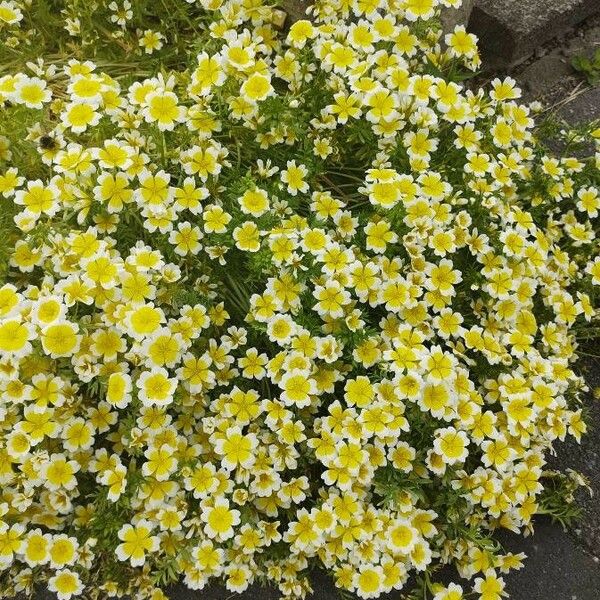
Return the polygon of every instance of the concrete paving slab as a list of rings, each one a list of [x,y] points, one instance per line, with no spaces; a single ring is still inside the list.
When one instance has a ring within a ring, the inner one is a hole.
[[[550,467],[564,472],[569,467],[583,474],[588,479],[591,494],[582,489],[577,499],[582,509],[582,517],[572,532],[578,544],[583,547],[594,556],[600,558],[600,400],[594,398],[591,392],[586,400],[588,433],[583,437],[580,445],[571,439],[556,445],[557,454],[549,462]],[[590,359],[584,364],[586,380],[592,390],[600,386],[600,359]],[[597,593],[600,599],[600,586]],[[600,99],[600,87],[597,92]],[[597,569],[600,573],[600,564]]]
[[[591,57],[600,47],[600,13],[586,20],[576,28],[560,39],[556,38],[536,49],[535,54],[522,64],[511,70],[511,76],[515,78],[523,90],[525,101],[540,100],[547,108],[562,104],[576,93],[583,92],[587,89],[587,84],[584,80],[584,76],[573,68],[572,63],[573,59],[580,56]],[[589,111],[583,111],[579,118],[593,118]]]
[[[600,1],[594,0],[477,0],[469,22],[469,30],[480,38],[480,49],[487,67],[491,69],[500,68],[507,68],[525,59],[532,54],[536,48],[591,16],[600,12]]]
[[[453,31],[456,25],[467,25],[469,21],[473,8],[475,0],[463,0],[461,7],[457,9],[453,8],[443,8],[441,14],[441,21],[444,32],[449,32]]]
[[[578,55],[583,55],[589,58],[600,48],[600,17],[595,17],[586,21],[585,24],[589,22],[590,26],[577,31],[575,35],[567,41],[562,50],[565,55],[571,58]]]
[[[562,117],[571,125],[575,125],[595,120],[600,118],[600,86],[589,88],[577,95],[570,101],[564,104],[559,111]]]
[[[517,80],[529,97],[536,99],[542,97],[558,83],[573,74],[573,70],[568,59],[557,52],[548,54],[531,63],[518,75]]]
[[[500,536],[506,548],[517,552],[524,551],[528,557],[522,570],[511,572],[505,579],[509,596],[512,600],[598,600],[600,596],[600,561],[586,552],[567,534],[558,526],[544,520],[537,523],[534,535],[528,538],[524,538],[510,534]]]

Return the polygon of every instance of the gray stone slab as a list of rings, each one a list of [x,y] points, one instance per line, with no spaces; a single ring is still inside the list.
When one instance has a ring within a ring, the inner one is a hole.
[[[536,99],[544,95],[566,77],[572,74],[573,70],[568,59],[557,52],[543,56],[536,60],[529,65],[518,75],[517,79],[530,98]]]
[[[596,23],[585,30],[579,31],[570,39],[569,39],[563,48],[563,52],[567,57],[572,58],[579,55],[585,56],[589,58],[600,48],[600,16],[592,20]]]
[[[600,596],[600,561],[586,552],[567,534],[559,527],[547,521],[536,522],[534,535],[528,538],[524,538],[510,534],[501,536],[504,547],[517,552],[524,551],[528,556],[522,569],[504,576],[507,586],[507,591],[511,600],[598,600]]]
[[[475,0],[463,0],[462,6],[458,9],[450,8],[443,8],[441,14],[441,20],[443,29],[445,33],[453,31],[456,25],[467,25],[469,21]]]
[[[549,460],[549,466],[555,469],[563,471],[570,468],[582,473],[588,480],[592,494],[581,490],[577,499],[582,509],[582,517],[573,532],[577,542],[595,556],[600,558],[600,400],[594,398],[591,392],[586,399],[587,420],[588,430],[587,434],[582,437],[582,444],[577,444],[572,438],[556,445],[556,455]],[[600,359],[590,359],[584,364],[586,380],[591,390],[600,386]],[[598,100],[600,100],[600,87],[596,90]],[[600,112],[600,101],[596,109]],[[597,592],[600,599],[600,586]]]
[[[516,64],[531,55],[537,47],[568,30],[587,18],[600,12],[600,0],[477,0],[469,21],[469,30],[480,37],[480,48],[486,64],[490,69],[506,68]]]
[[[587,89],[581,93],[574,96],[573,99],[562,105],[559,111],[561,116],[571,125],[576,125],[600,119],[600,85]]]

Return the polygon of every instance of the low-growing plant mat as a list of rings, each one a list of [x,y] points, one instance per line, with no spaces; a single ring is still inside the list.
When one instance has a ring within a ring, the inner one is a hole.
[[[413,598],[499,600],[504,594],[504,574],[521,566],[524,556],[505,551],[495,535],[500,529],[527,535],[540,512],[568,524],[578,513],[572,494],[586,482],[574,472],[553,472],[545,462],[556,441],[585,433],[584,383],[576,365],[579,343],[598,336],[600,129],[594,124],[573,130],[535,120],[539,105],[522,105],[513,79],[494,79],[485,89],[469,90],[465,82],[480,66],[475,38],[461,27],[442,35],[437,0],[324,0],[314,4],[307,19],[285,25],[282,9],[259,0],[71,2],[5,0],[0,3],[0,236],[0,593],[5,597],[44,585],[59,597],[161,599],[167,586],[178,581],[196,591],[217,581],[237,593],[254,583],[275,585],[285,597],[302,598],[310,591],[309,572],[325,568],[342,592],[369,598],[404,588]],[[540,142],[551,130],[562,138],[561,153],[553,157]],[[439,565],[450,566],[456,583],[435,583]]]

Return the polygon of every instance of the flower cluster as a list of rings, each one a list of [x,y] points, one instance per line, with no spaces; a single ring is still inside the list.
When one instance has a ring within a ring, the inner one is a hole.
[[[239,593],[256,581],[274,583],[285,597],[303,598],[310,589],[309,568],[319,564],[332,574],[337,586],[367,599],[403,587],[410,574],[428,574],[440,563],[453,563],[464,583],[430,587],[435,600],[460,600],[467,592],[482,600],[498,600],[505,595],[502,574],[520,566],[523,556],[504,551],[490,537],[497,528],[528,532],[542,499],[546,456],[554,441],[586,432],[578,393],[584,384],[574,369],[578,333],[595,325],[600,269],[596,238],[600,203],[600,129],[587,131],[595,148],[587,158],[572,151],[584,133],[575,133],[559,159],[546,152],[538,139],[531,105],[519,104],[520,92],[511,78],[493,80],[488,91],[468,89],[460,74],[480,67],[475,37],[460,27],[444,35],[435,21],[441,8],[461,3],[435,0],[319,0],[307,18],[282,29],[282,11],[258,0],[165,1],[180,30],[155,30],[157,3],[123,1],[102,6],[65,3],[66,29],[79,58],[55,57],[51,39],[42,57],[0,77],[0,227],[6,248],[0,258],[0,580],[2,594],[31,591],[34,582],[45,582],[60,598],[123,596],[161,600],[164,586],[180,579],[193,590],[215,579]],[[0,2],[0,26],[34,45],[36,18],[44,19],[43,2]],[[105,48],[92,44],[90,15],[104,12]],[[118,53],[132,54],[130,69]]]

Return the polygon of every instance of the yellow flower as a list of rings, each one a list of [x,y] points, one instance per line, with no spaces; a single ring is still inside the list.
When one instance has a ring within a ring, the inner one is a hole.
[[[80,469],[80,465],[75,461],[67,459],[64,454],[52,454],[48,460],[44,465],[42,470],[47,486],[51,489],[56,490],[63,488],[67,490],[71,490],[76,486],[77,482],[75,475]]]
[[[196,94],[205,95],[209,93],[213,86],[221,86],[225,82],[226,76],[221,65],[221,61],[219,56],[209,56],[206,52],[202,52],[198,57],[198,64],[192,73],[192,79],[191,92]]]
[[[156,50],[160,50],[163,46],[164,36],[159,32],[154,31],[150,30],[146,30],[143,34],[139,41],[139,45],[144,48],[145,54],[152,54]]]
[[[218,175],[221,171],[223,162],[219,160],[219,146],[210,146],[205,148],[198,146],[193,146],[181,155],[182,162],[185,172],[189,175],[198,175],[203,181],[207,180],[209,175]]]
[[[34,109],[41,109],[44,103],[50,102],[51,96],[51,92],[47,87],[47,82],[37,77],[30,78],[23,75],[16,84],[15,89],[15,98],[29,108]],[[0,6],[0,21],[3,20],[2,16],[4,11],[2,9],[3,2]]]
[[[178,361],[183,348],[183,341],[180,335],[174,333],[168,328],[163,328],[152,334],[144,343],[144,354],[148,357],[152,364],[158,367],[173,367]]]
[[[223,561],[224,557],[224,551],[220,548],[215,547],[211,540],[204,541],[192,551],[192,556],[198,563],[204,572],[217,572]]]
[[[211,205],[206,207],[203,213],[204,229],[206,233],[225,233],[227,224],[231,221],[231,215],[224,211],[222,207],[215,205]]]
[[[132,310],[127,317],[128,333],[139,340],[152,334],[158,330],[161,324],[165,320],[164,315],[161,309],[157,308],[152,304],[144,304]]]
[[[366,190],[368,192],[370,203],[381,206],[385,208],[390,208],[397,204],[401,197],[401,192],[400,187],[397,181],[380,181],[370,184]]]
[[[71,538],[64,534],[60,534],[60,535],[53,537],[50,547],[49,552],[52,567],[56,569],[64,566],[73,564],[77,557],[78,544],[75,538]]]
[[[258,217],[265,213],[269,208],[269,200],[266,191],[259,188],[254,188],[246,191],[239,199],[240,208],[244,214],[250,214],[255,217]]]
[[[109,173],[104,173],[97,178],[98,185],[94,188],[94,194],[98,200],[107,204],[107,208],[109,212],[121,212],[125,204],[129,203],[133,197],[133,190],[129,188],[129,182],[127,176],[121,172],[114,175]]]
[[[221,464],[226,470],[231,471],[238,467],[249,468],[254,464],[256,458],[254,454],[254,450],[258,445],[258,441],[255,435],[251,433],[243,434],[240,426],[234,426],[228,428],[224,435],[215,440],[215,452],[221,456]]]
[[[362,408],[369,406],[374,399],[375,393],[372,385],[367,376],[359,376],[356,378],[347,380],[344,387],[344,398],[349,406],[355,406]]]
[[[407,555],[415,548],[420,536],[418,531],[409,521],[399,518],[395,518],[390,524],[385,536],[388,548],[393,552],[402,555]]]
[[[240,523],[240,511],[229,508],[229,502],[224,498],[217,498],[213,504],[202,508],[201,517],[205,523],[204,530],[209,537],[224,541],[234,536],[234,527]]]
[[[10,1],[2,1],[0,4],[0,20],[8,25],[12,25],[21,21],[23,17],[21,10]]]
[[[521,91],[516,86],[516,81],[510,77],[506,77],[503,81],[496,77],[491,83],[492,89],[490,93],[490,97],[497,102],[502,102],[519,98],[521,95]]]
[[[283,391],[281,395],[281,401],[288,406],[295,406],[300,407],[309,406],[311,402],[311,397],[317,393],[317,389],[315,380],[307,376],[306,371],[296,370],[292,370],[285,374],[280,381],[279,385]]]
[[[108,486],[107,498],[115,503],[125,490],[127,482],[126,473],[127,475],[127,469],[122,465],[117,465],[114,469],[105,471],[99,481],[104,485]]]
[[[150,371],[144,371],[137,380],[136,384],[139,389],[138,397],[146,407],[154,405],[162,406],[167,405],[173,402],[173,396],[178,383],[176,379],[169,378],[167,370],[162,368],[155,368]]]
[[[435,450],[442,458],[444,462],[451,465],[465,460],[468,454],[467,447],[469,443],[468,437],[464,431],[459,431],[451,427],[447,428],[439,429],[435,432],[434,444],[433,446]]]
[[[357,595],[361,598],[375,598],[380,595],[384,588],[384,574],[381,566],[361,566],[360,571],[356,573],[354,583]]]
[[[454,583],[450,583],[448,586],[436,592],[433,600],[463,600],[463,592],[462,587]]]
[[[140,566],[144,565],[146,558],[146,553],[152,553],[157,551],[159,546],[159,537],[151,535],[152,529],[151,523],[147,520],[141,519],[134,525],[126,524],[121,527],[118,532],[118,538],[123,542],[116,547],[115,553],[118,559],[122,561],[129,561],[132,566]]]
[[[135,193],[139,203],[142,205],[148,205],[158,207],[162,207],[169,202],[173,195],[174,191],[169,185],[170,179],[170,175],[162,170],[152,173],[147,170],[143,170],[138,176],[140,187]]]
[[[506,595],[504,591],[505,584],[503,579],[497,576],[494,571],[491,569],[485,572],[485,576],[476,578],[475,581],[474,591],[480,595],[480,600],[501,600],[502,597]]]
[[[29,353],[31,349],[31,345],[29,341],[34,337],[30,327],[23,323],[18,319],[10,319],[0,322],[0,351],[7,356],[23,356]]]
[[[451,50],[452,54],[457,57],[464,56],[471,57],[477,54],[477,39],[475,35],[467,33],[464,25],[457,25],[452,33],[446,34],[445,39],[446,43]]]
[[[62,431],[63,445],[64,448],[71,452],[75,452],[76,450],[89,448],[94,442],[94,428],[82,418],[78,417],[69,422]]]
[[[3,522],[0,525],[0,563],[5,564],[11,564],[14,555],[20,552],[23,545],[23,541],[22,537],[25,530],[24,526],[21,524],[14,524],[10,527]]]
[[[39,216],[43,214],[50,216],[54,215],[59,209],[58,198],[58,189],[53,185],[45,186],[40,179],[32,181],[28,181],[26,191],[20,190],[15,193],[14,203],[24,206],[26,210],[34,216]]]
[[[260,233],[256,224],[250,221],[246,221],[240,226],[235,228],[232,235],[237,247],[241,250],[249,252],[257,252],[260,248]]]
[[[305,19],[301,19],[292,24],[288,33],[288,38],[294,47],[303,48],[308,40],[312,38],[316,35],[315,29],[311,22]]]
[[[265,99],[274,93],[274,91],[269,78],[259,73],[253,73],[242,85],[240,91],[243,97],[247,100],[254,103]]]
[[[74,596],[79,596],[82,592],[84,588],[78,573],[67,569],[63,569],[56,572],[48,581],[48,589],[51,591],[56,593],[58,600],[68,600]]]
[[[65,127],[70,129],[74,133],[83,133],[89,127],[93,127],[99,123],[101,116],[94,105],[83,103],[72,103],[67,105],[61,115],[61,120]]]
[[[305,193],[309,190],[308,183],[304,180],[309,170],[302,164],[298,165],[292,160],[287,162],[287,168],[281,172],[281,181],[285,184],[287,184],[287,192],[293,196],[297,196],[298,192]]]
[[[75,323],[67,322],[53,324],[46,327],[42,330],[41,337],[43,350],[53,358],[64,357],[73,355],[77,350],[81,341],[81,336],[77,335],[78,327]]]
[[[196,357],[191,354],[186,354],[182,360],[182,366],[178,369],[177,374],[184,382],[194,394],[205,388],[213,387],[215,376],[213,372],[210,368],[212,360],[207,356]]]
[[[237,424],[241,426],[245,425],[253,421],[261,413],[261,408],[258,395],[253,389],[245,392],[235,386],[230,393],[230,399],[225,406],[225,412],[227,416],[233,418]]]
[[[381,253],[385,252],[388,243],[395,243],[397,240],[397,236],[391,229],[390,223],[383,219],[377,222],[370,221],[364,229],[367,236],[367,241],[366,245],[367,249],[375,251],[377,253]]]
[[[164,90],[150,92],[145,99],[146,106],[143,111],[144,119],[150,123],[155,122],[161,131],[173,130],[176,124],[184,120],[185,116],[185,108],[178,105],[178,97],[172,92]]]
[[[15,192],[16,188],[23,184],[24,178],[19,176],[18,175],[18,171],[15,167],[11,167],[2,174],[0,174],[0,193],[6,198],[11,197]]]
[[[406,11],[406,18],[411,21],[415,21],[421,19],[425,20],[431,18],[434,14],[434,9],[437,5],[437,0],[403,0],[401,4],[403,9]]]
[[[39,529],[36,529],[29,532],[25,538],[22,552],[24,559],[30,567],[45,564],[49,559],[49,551],[51,538],[50,534],[44,533]]]
[[[106,395],[106,399],[110,404],[123,409],[131,400],[131,393],[132,387],[130,378],[127,374],[119,373],[112,373],[109,378]]]
[[[376,89],[367,95],[365,99],[365,103],[369,108],[366,117],[370,122],[377,123],[384,119],[388,119],[393,117],[398,104],[396,97],[387,89]]]
[[[184,480],[185,489],[193,492],[194,498],[201,499],[206,498],[217,490],[219,485],[219,481],[216,476],[216,469],[212,463],[205,464],[196,466]]]
[[[333,318],[341,318],[344,314],[344,307],[350,303],[350,294],[335,280],[330,280],[323,286],[315,286],[313,295],[318,301],[314,308],[322,316],[327,315]]]
[[[444,416],[448,410],[452,408],[454,401],[450,390],[447,385],[441,383],[437,384],[429,383],[424,386],[422,390],[422,394],[419,400],[419,404],[422,410],[427,410],[431,412],[432,416],[439,418]]]
[[[165,481],[177,467],[178,462],[173,453],[173,448],[167,445],[162,445],[159,447],[152,447],[146,450],[144,454],[147,460],[142,467],[142,472],[146,477],[150,476],[155,478],[159,481]]]

